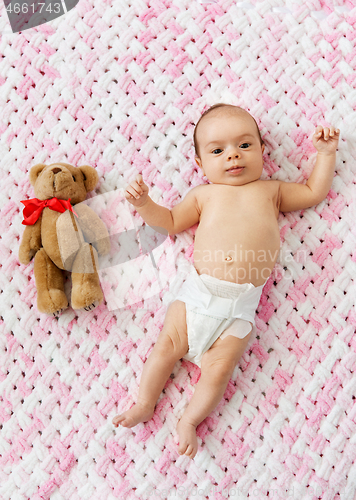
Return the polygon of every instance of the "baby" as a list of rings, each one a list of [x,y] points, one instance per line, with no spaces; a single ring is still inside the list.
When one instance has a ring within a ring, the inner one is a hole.
[[[112,419],[114,426],[132,427],[151,418],[158,398],[177,361],[182,358],[189,360],[201,367],[201,375],[192,398],[177,426],[179,441],[179,453],[193,458],[198,450],[196,427],[213,411],[223,396],[230,378],[249,341],[256,311],[264,285],[272,271],[279,252],[280,238],[277,220],[280,211],[284,212],[304,209],[317,204],[325,198],[332,184],[339,133],[339,129],[317,127],[312,141],[318,153],[315,166],[306,184],[290,183],[274,180],[262,180],[264,144],[254,118],[240,107],[218,103],[206,111],[197,123],[194,133],[196,162],[210,183],[198,186],[189,191],[183,200],[170,210],[155,203],[148,195],[148,189],[140,174],[126,189],[125,196],[149,226],[163,227],[171,236],[199,223],[195,234],[194,267],[191,274],[183,285],[176,300],[168,308],[162,331],[143,369],[137,403],[128,410]]]

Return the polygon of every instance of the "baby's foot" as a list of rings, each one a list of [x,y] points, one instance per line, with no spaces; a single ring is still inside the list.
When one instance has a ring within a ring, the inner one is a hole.
[[[151,419],[153,415],[154,411],[151,406],[147,406],[141,403],[137,403],[131,408],[125,412],[121,414],[116,416],[112,421],[113,425],[117,428],[120,424],[121,426],[130,428],[136,425],[141,422],[145,422]]]
[[[192,460],[196,454],[198,449],[198,445],[196,433],[196,426],[186,421],[182,418],[178,423],[177,428],[179,439],[179,446],[178,451],[180,455],[186,454]]]

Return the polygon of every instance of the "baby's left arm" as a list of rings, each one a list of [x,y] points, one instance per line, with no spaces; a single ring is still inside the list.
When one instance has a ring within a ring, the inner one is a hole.
[[[331,187],[334,174],[336,155],[336,150],[338,145],[340,130],[333,127],[327,128],[319,125],[316,130],[313,136],[313,144],[318,152],[316,163],[312,173],[305,184],[281,182],[279,195],[280,203],[279,210],[283,212],[305,209],[320,203],[325,198]]]

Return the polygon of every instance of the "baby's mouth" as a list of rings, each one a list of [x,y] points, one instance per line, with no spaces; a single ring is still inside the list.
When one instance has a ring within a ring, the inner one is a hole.
[[[241,166],[236,166],[238,165],[231,167],[226,171],[233,173],[238,173],[240,172],[245,168]]]

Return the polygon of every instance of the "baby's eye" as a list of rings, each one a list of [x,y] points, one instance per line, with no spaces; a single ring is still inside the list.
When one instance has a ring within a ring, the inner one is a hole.
[[[218,148],[214,150],[213,149],[212,154],[216,155],[221,153],[222,151],[222,149],[220,148]]]
[[[241,144],[240,148],[241,148],[245,149],[249,147],[251,145],[248,143],[245,143]]]

